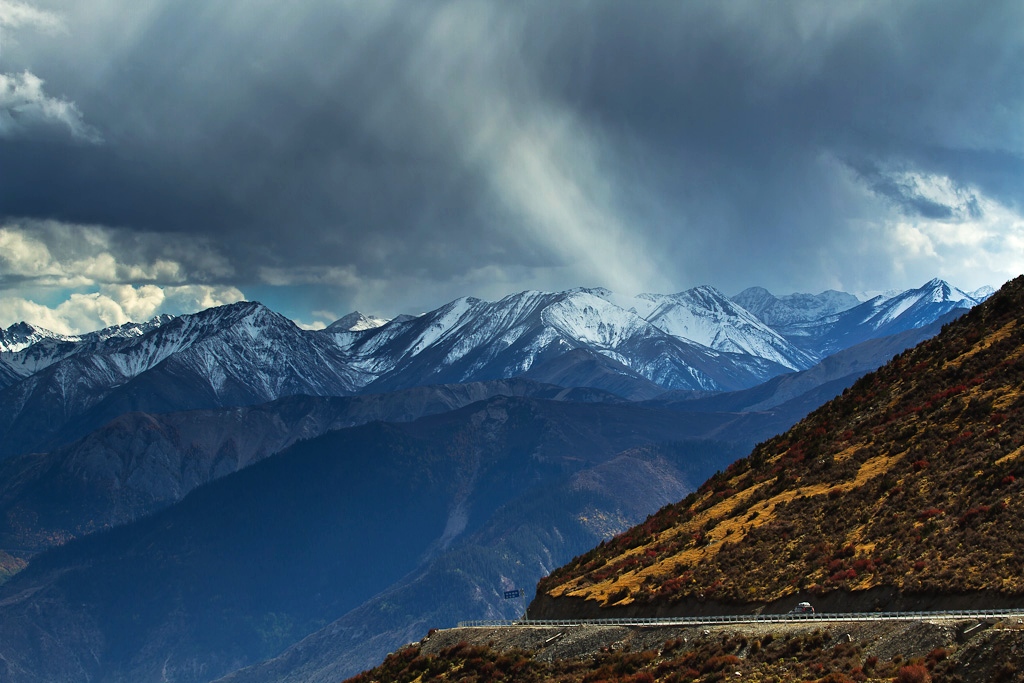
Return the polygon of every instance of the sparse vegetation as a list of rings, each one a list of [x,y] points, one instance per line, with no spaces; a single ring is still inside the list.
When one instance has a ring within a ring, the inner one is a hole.
[[[867,376],[786,433],[757,446],[751,454],[710,478],[698,491],[552,573],[540,583],[540,592],[552,598],[574,596],[606,606],[656,605],[694,599],[740,603],[769,602],[801,591],[814,594],[885,587],[908,593],[960,593],[985,590],[1008,596],[1024,596],[1024,519],[1020,483],[1024,467],[1024,349],[1024,279],[1019,277],[982,305],[946,327],[939,336],[894,358],[887,366]]]
[[[761,683],[858,683],[871,681],[893,683],[963,683],[970,680],[1020,680],[1015,677],[1023,655],[1007,643],[1020,641],[1008,631],[1000,634],[1012,640],[992,642],[982,638],[965,645],[937,648],[924,657],[910,655],[916,645],[907,642],[905,651],[884,658],[864,652],[865,644],[825,628],[796,632],[768,633],[753,641],[741,633],[714,633],[695,638],[675,637],[647,649],[634,651],[627,645],[601,647],[600,651],[569,657],[545,656],[543,646],[538,650],[502,647],[489,640],[484,644],[462,641],[446,646],[426,648],[422,642],[392,654],[378,667],[350,679],[347,683],[429,683],[433,681],[485,681],[581,683],[617,682],[622,683],[670,683],[740,680]],[[991,654],[999,657],[986,665],[981,659]]]

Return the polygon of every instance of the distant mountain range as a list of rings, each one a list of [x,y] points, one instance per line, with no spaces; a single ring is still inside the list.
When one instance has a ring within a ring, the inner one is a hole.
[[[258,303],[248,302],[71,337],[55,335],[22,323],[0,331],[0,574],[18,571],[0,590],[0,678],[16,681],[155,680],[200,683],[278,654],[278,659],[234,673],[230,681],[334,681],[358,671],[424,630],[466,618],[515,616],[522,607],[499,600],[499,587],[529,586],[556,566],[691,491],[700,481],[794,423],[894,355],[934,334],[980,301],[936,279],[917,289],[867,300],[838,292],[780,297],[750,289],[731,300],[709,286],[677,294],[622,297],[601,289],[519,293],[495,302],[461,298],[429,313],[386,321],[354,312],[321,331],[306,331]],[[32,643],[48,642],[44,658]]]
[[[938,279],[920,288],[840,309],[856,299],[833,292],[795,299],[773,299],[761,290],[747,290],[732,301],[712,287],[700,287],[675,295],[645,295],[622,299],[605,290],[581,289],[558,293],[523,292],[492,303],[466,297],[418,317],[404,317],[384,324],[356,313],[321,331],[306,331],[258,303],[242,302],[176,318],[164,317],[75,337],[57,336],[21,323],[0,334],[0,457],[54,448],[81,437],[127,411],[164,412],[259,404],[292,395],[338,396],[387,392],[419,386],[487,381],[526,375],[540,382],[592,387],[630,398],[650,398],[664,390],[730,391],[749,388],[786,372],[808,369],[826,356],[864,341],[922,327],[955,310],[967,310],[979,301]],[[772,327],[736,302],[746,301],[777,326]]]

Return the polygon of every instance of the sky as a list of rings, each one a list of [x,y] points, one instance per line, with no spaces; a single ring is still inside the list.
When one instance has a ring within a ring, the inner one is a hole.
[[[268,0],[0,0],[0,327],[23,320],[65,334],[254,299],[310,328],[321,327],[354,310],[385,317],[421,313],[464,295],[493,300],[515,292],[601,286],[626,295],[712,285],[731,296],[753,285],[781,294],[836,289],[853,292],[912,288],[938,276],[965,290],[1002,283],[1024,271],[1024,4],[1017,0],[676,1]]]

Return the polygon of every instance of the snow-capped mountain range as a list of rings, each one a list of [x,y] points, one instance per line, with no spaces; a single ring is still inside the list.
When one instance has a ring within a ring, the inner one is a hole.
[[[522,374],[541,364],[581,348],[592,350],[620,365],[623,373],[643,377],[667,389],[713,389],[747,387],[796,366],[762,338],[746,334],[740,320],[727,320],[721,309],[729,305],[728,299],[719,294],[714,305],[686,310],[672,299],[660,305],[645,302],[659,317],[654,321],[645,319],[634,307],[628,310],[608,300],[611,294],[603,290],[578,289],[560,293],[522,292],[492,303],[472,298],[460,299],[422,316],[357,333],[334,333],[333,338],[365,375],[377,377],[367,388],[375,391],[396,389],[422,384],[440,384],[503,378]],[[706,325],[692,325],[695,332],[720,348],[673,333],[672,328],[681,328],[719,314],[722,335],[707,334]],[[799,356],[801,352],[764,327],[762,335]],[[740,345],[729,341],[729,334],[743,340],[748,347],[765,349],[763,356],[739,350]]]
[[[980,290],[974,295],[966,293],[939,279],[933,279],[920,288],[898,293],[891,296],[880,295],[843,311],[812,320],[798,320],[776,327],[782,335],[804,349],[812,349],[819,359],[868,339],[883,337],[909,329],[919,328],[955,310],[967,310],[991,295],[990,287]]]
[[[555,293],[526,291],[492,302],[466,297],[419,316],[402,316],[390,321],[353,313],[322,331],[305,330],[256,302],[243,302],[174,318],[166,316],[75,337],[61,336],[21,323],[0,332],[0,429],[7,454],[51,444],[43,437],[73,423],[81,423],[80,432],[133,409],[154,412],[256,404],[298,394],[333,396],[384,392],[418,386],[511,378],[529,373],[542,381],[568,376],[566,364],[600,362],[607,384],[595,387],[615,391],[629,381],[670,390],[722,391],[749,388],[782,373],[809,368],[826,356],[859,342],[926,325],[955,310],[967,310],[980,301],[938,279],[920,288],[863,302],[842,292],[776,297],[761,289],[747,290],[733,299],[706,285],[673,295],[648,294],[623,298],[603,289],[578,289]]]

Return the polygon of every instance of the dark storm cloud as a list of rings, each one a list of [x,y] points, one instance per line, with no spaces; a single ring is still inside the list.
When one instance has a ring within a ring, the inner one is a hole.
[[[1015,205],[1024,200],[1024,184],[1018,183],[1024,149],[1019,119],[1024,98],[1023,9],[1019,3],[845,3],[841,6],[818,3],[679,5],[667,17],[663,3],[621,4],[602,5],[597,12],[581,11],[564,22],[589,38],[574,44],[553,42],[542,63],[564,64],[551,87],[571,91],[580,108],[644,141],[647,154],[661,162],[660,175],[685,195],[688,185],[697,182],[706,198],[678,208],[702,218],[729,205],[736,215],[730,231],[749,234],[756,227],[785,226],[802,234],[840,224],[825,197],[828,178],[821,177],[820,156],[827,153],[851,168],[894,161],[922,172],[947,174]],[[989,162],[975,170],[962,158],[998,151],[1006,153],[1007,173],[996,173]],[[900,194],[900,198],[930,217],[948,216],[948,210],[924,199]],[[880,177],[871,187],[892,200],[895,196],[893,182]],[[811,209],[816,220],[800,221],[799,205]]]
[[[892,205],[924,219],[980,218],[984,210],[951,206],[912,178],[938,176],[1013,208],[1023,205],[1024,7],[1018,2],[685,2],[523,2],[298,3],[102,0],[61,11],[68,35],[55,50],[52,35],[20,35],[20,48],[5,53],[5,73],[31,69],[45,80],[48,96],[68,102],[103,144],[20,139],[0,141],[0,167],[18,169],[0,185],[0,213],[133,230],[174,240],[207,239],[232,267],[194,272],[196,282],[321,286],[326,299],[381,306],[400,298],[411,310],[460,295],[593,284],[662,291],[708,282],[732,292],[751,284],[806,289],[891,283],[894,266],[881,258],[851,267],[850,252],[867,248],[862,224],[883,222]],[[795,262],[801,271],[780,273],[777,264]]]

